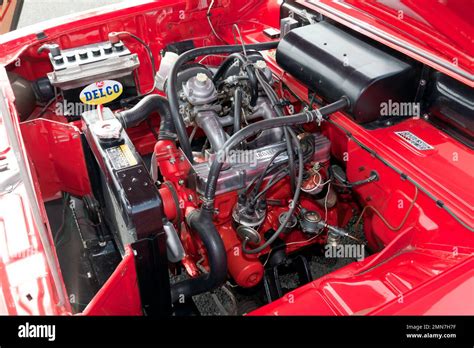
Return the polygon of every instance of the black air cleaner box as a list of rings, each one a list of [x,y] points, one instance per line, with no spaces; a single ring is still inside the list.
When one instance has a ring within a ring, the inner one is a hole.
[[[329,102],[333,102],[345,95],[350,99],[351,103],[349,113],[357,123],[367,123],[375,120],[380,117],[382,102],[414,102],[418,82],[417,77],[417,68],[397,58],[326,22],[319,23],[305,26],[291,30],[280,42],[276,55],[276,60],[281,67],[300,81],[306,84],[308,88],[320,95]]]

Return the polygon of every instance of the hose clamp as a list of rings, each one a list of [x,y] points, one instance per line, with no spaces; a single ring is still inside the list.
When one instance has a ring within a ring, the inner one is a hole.
[[[316,109],[311,112],[314,118],[315,116],[316,118],[316,120],[315,120],[318,124],[318,126],[320,126],[322,121],[324,120],[323,116],[319,109]]]
[[[213,208],[214,204],[214,199],[209,199],[203,196],[200,197],[200,198],[203,203],[203,207],[212,208]]]

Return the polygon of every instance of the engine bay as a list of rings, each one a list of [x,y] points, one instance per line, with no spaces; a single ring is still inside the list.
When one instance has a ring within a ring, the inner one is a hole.
[[[291,304],[287,294],[305,296],[313,286],[333,300],[315,299],[314,314],[355,314],[390,301],[471,254],[473,191],[460,203],[448,191],[459,191],[459,182],[469,182],[473,175],[467,165],[447,162],[452,153],[472,158],[469,127],[445,126],[472,112],[472,90],[452,78],[431,70],[426,65],[350,30],[308,8],[289,2],[282,3],[278,19],[229,25],[223,40],[185,37],[141,37],[140,30],[105,30],[79,44],[70,39],[44,40],[22,53],[22,66],[10,65],[8,70],[23,137],[47,212],[53,241],[68,294],[75,296],[70,305],[73,313],[92,312],[91,302],[103,288],[119,281],[124,262],[133,262],[138,286],[125,295],[119,315],[137,307],[147,315],[219,314],[223,315],[270,314],[272,304],[280,304],[280,314],[307,313]],[[338,298],[350,288],[354,297],[368,297],[353,305]],[[423,264],[407,276],[401,267],[419,258]],[[383,108],[406,103],[407,115]],[[440,174],[429,162],[452,169]],[[459,250],[454,257],[445,259],[454,244]],[[364,281],[378,283],[379,289],[369,287]],[[448,231],[458,231],[454,243]]]

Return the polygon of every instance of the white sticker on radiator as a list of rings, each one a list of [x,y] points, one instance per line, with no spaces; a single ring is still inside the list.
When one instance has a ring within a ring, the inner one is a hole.
[[[434,147],[418,137],[416,135],[409,131],[399,131],[394,133],[397,135],[405,141],[417,149],[423,151],[430,150],[434,149]]]

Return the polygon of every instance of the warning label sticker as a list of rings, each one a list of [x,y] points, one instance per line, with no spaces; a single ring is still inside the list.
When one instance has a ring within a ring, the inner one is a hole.
[[[106,150],[108,156],[111,162],[114,169],[117,170],[133,166],[138,164],[138,163],[131,150],[128,145],[124,144],[119,146],[113,147]]]

